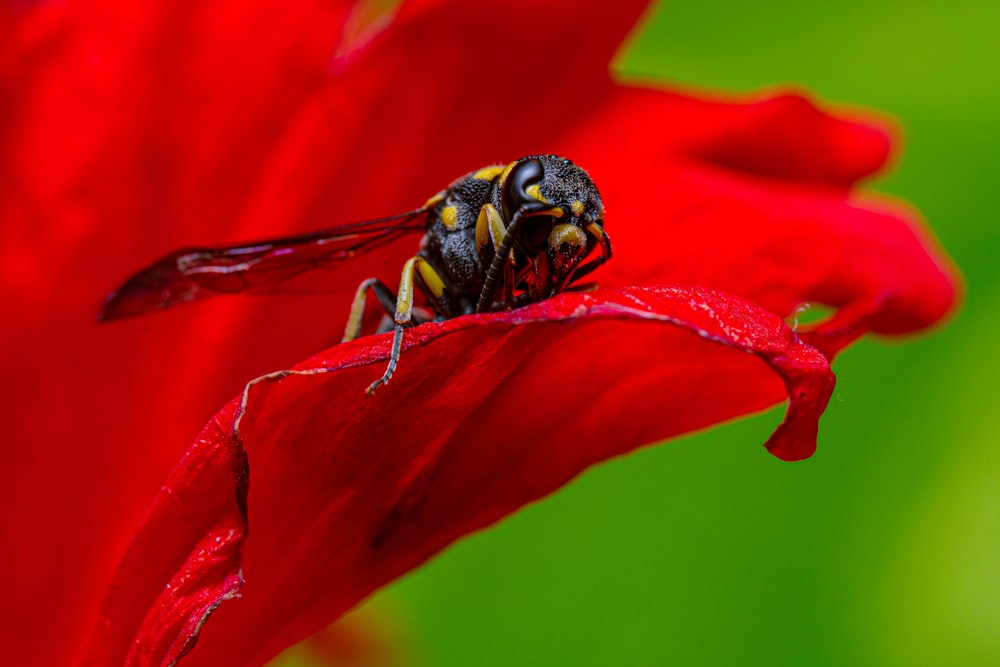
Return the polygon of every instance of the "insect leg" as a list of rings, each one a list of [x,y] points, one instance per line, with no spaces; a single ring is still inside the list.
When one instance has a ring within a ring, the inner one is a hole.
[[[513,308],[514,295],[515,275],[514,269],[515,267],[515,259],[514,257],[515,249],[512,249],[509,254],[511,260],[505,263],[504,274],[504,308]]]
[[[476,239],[477,249],[481,256],[488,243],[492,243],[494,251],[498,250],[506,234],[506,227],[498,210],[492,204],[488,203],[482,206],[476,223]]]
[[[476,242],[480,257],[484,256],[484,250],[488,244],[492,244],[495,256],[499,253],[507,233],[502,217],[496,207],[488,203],[482,206],[476,225]],[[512,302],[514,285],[514,254],[512,249],[507,252],[509,260],[504,266],[504,284],[505,290],[504,303]]]
[[[522,220],[525,216],[520,208],[513,216],[498,247],[488,270],[476,309],[477,313],[488,312],[492,311],[493,301],[498,286],[497,281],[510,255],[514,236]]]
[[[390,314],[395,311],[397,299],[390,289],[380,280],[376,278],[369,278],[361,283],[356,292],[345,329],[344,335],[341,342],[347,342],[355,339],[360,336],[365,309],[368,289],[372,290],[385,312]]]
[[[581,266],[574,274],[571,283],[588,274],[610,259],[612,254],[610,240],[606,233],[601,226],[596,223],[590,223],[585,230],[594,235],[597,239],[601,249],[601,256]]]
[[[431,264],[424,257],[417,255],[406,261],[402,270],[397,298],[395,303],[394,334],[390,358],[386,369],[382,377],[374,382],[365,391],[370,395],[379,387],[387,383],[391,379],[400,358],[404,327],[411,323],[413,316],[413,305],[414,289],[417,284],[417,277],[430,296],[436,300],[436,304],[446,315],[449,309],[450,300],[444,281]]]

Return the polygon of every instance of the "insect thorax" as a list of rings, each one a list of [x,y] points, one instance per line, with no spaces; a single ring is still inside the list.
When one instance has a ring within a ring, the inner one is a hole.
[[[478,217],[483,206],[494,198],[499,176],[504,167],[500,165],[469,174],[455,181],[443,192],[440,200],[432,209],[426,237],[421,253],[439,269],[458,291],[471,297],[477,297],[482,286],[486,270],[477,249],[475,233]]]

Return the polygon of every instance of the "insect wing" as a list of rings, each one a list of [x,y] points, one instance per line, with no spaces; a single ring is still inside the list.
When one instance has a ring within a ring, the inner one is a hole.
[[[346,261],[411,233],[426,231],[428,209],[422,208],[396,216],[350,224],[301,235],[223,248],[190,248],[174,251],[128,279],[120,288],[108,296],[99,315],[100,320],[117,319],[222,294],[234,294],[272,287],[302,273],[319,268],[333,268]]]

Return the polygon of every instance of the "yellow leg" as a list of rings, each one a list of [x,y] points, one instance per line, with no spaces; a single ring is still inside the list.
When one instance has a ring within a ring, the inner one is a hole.
[[[476,233],[476,242],[480,257],[484,258],[484,250],[488,244],[492,244],[495,256],[505,253],[507,260],[503,268],[504,294],[504,303],[509,303],[513,300],[515,255],[509,242],[505,242],[508,230],[499,211],[491,204],[487,203],[483,205],[477,220]],[[485,300],[481,298],[476,312],[483,312]],[[492,309],[492,295],[489,306],[485,306],[487,310]],[[491,290],[495,292],[495,287],[490,280]]]
[[[411,323],[413,314],[413,298],[418,276],[426,291],[441,304],[445,304],[446,288],[443,280],[431,264],[421,256],[414,256],[406,262],[402,270],[395,307],[394,325],[394,335],[389,362],[383,376],[368,387],[366,393],[370,395],[379,387],[385,384],[391,379],[400,358],[404,327]]]
[[[494,251],[499,249],[506,234],[506,227],[498,210],[491,204],[487,203],[483,205],[477,219],[476,232],[476,242],[481,258],[488,243],[492,243]]]
[[[513,307],[514,297],[515,271],[515,249],[512,248],[510,252],[510,261],[505,263],[504,274],[504,308],[509,309]]]
[[[484,282],[476,308],[476,313],[492,312],[497,286],[497,280],[504,276],[500,273],[508,271],[504,265],[510,262],[512,258],[512,242],[521,223],[525,216],[523,209],[514,213],[510,222],[504,230],[504,235],[499,241],[495,254],[487,271]]]
[[[376,278],[369,278],[361,283],[356,292],[345,329],[344,335],[341,342],[347,342],[358,338],[361,334],[368,290],[372,290],[387,313],[394,312],[397,298],[386,285]]]
[[[586,231],[592,234],[598,241],[601,251],[601,255],[595,259],[588,262],[575,271],[572,278],[569,282],[574,282],[591,272],[610,259],[612,255],[612,250],[610,240],[606,233],[601,226],[596,223],[592,223],[586,227]]]

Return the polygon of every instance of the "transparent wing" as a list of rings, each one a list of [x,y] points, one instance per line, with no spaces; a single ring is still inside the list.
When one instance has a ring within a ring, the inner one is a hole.
[[[333,267],[408,234],[426,231],[429,208],[422,208],[392,217],[344,225],[306,234],[223,248],[190,248],[174,251],[131,277],[118,289],[108,296],[98,318],[102,320],[117,319],[222,294],[234,294],[271,287],[310,270]]]

